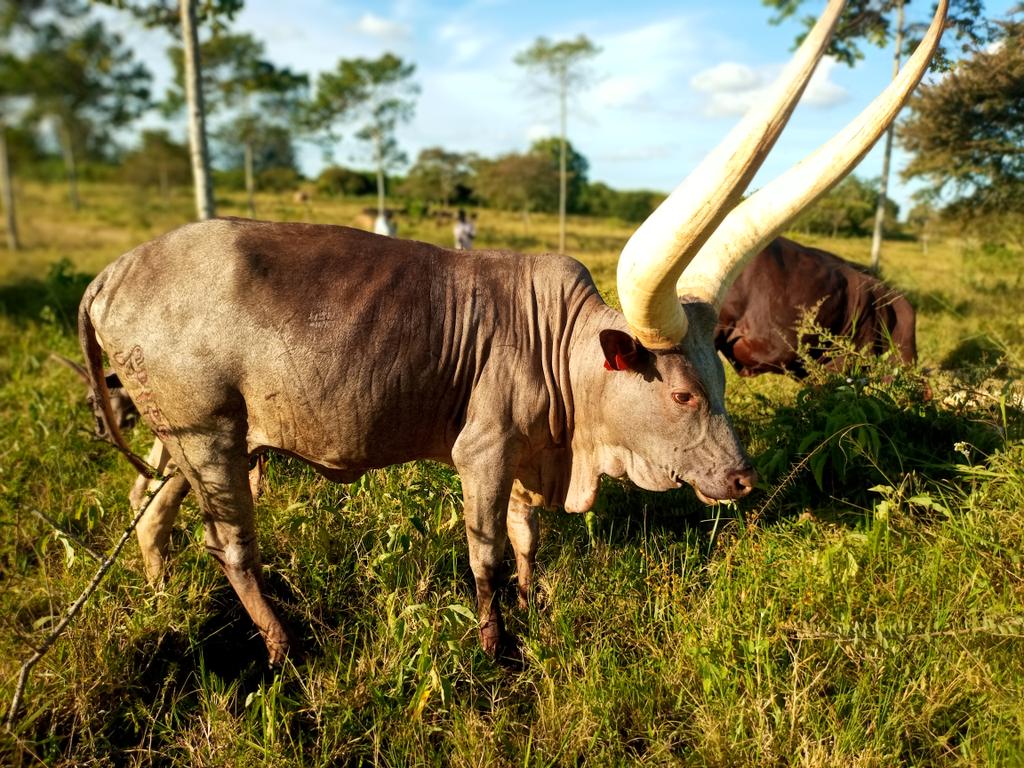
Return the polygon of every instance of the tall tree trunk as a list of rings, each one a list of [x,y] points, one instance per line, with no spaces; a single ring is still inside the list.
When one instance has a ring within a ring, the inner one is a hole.
[[[198,32],[196,23],[195,0],[180,0],[179,10],[181,20],[185,83],[191,163],[198,219],[203,220],[213,217],[215,213],[205,122],[205,114],[201,81],[201,65],[199,54]]]
[[[77,169],[71,132],[64,118],[58,117],[58,129],[60,137],[60,142],[68,185],[69,200],[75,212],[80,210],[81,204],[78,192],[77,181]]]
[[[880,268],[880,260],[887,202],[887,193],[890,170],[892,147],[895,126],[895,122],[889,126],[886,134],[878,201],[875,216],[871,252],[871,269],[877,273]],[[904,3],[900,2],[897,7],[897,22],[894,46],[894,56],[893,79],[899,74],[904,33]]]
[[[244,164],[245,184],[247,196],[249,214],[251,218],[255,218],[256,214],[254,199],[255,182],[254,179],[254,167],[253,148],[251,140],[244,141]]]
[[[0,122],[0,197],[5,212],[7,245],[12,252],[20,249],[15,210],[15,202],[7,148],[6,133],[6,125]]]
[[[560,91],[560,143],[559,176],[560,183],[559,190],[559,247],[558,252],[563,255],[566,250],[565,244],[566,238],[566,209],[567,187],[566,151],[567,115],[567,96],[568,84],[566,79],[567,75],[563,73]]]
[[[165,160],[160,160],[158,167],[159,186],[161,193],[161,198],[166,202],[169,198],[169,181],[167,165]]]
[[[385,217],[385,188],[383,148],[383,134],[378,131],[375,137],[377,183],[378,201],[378,216]]]

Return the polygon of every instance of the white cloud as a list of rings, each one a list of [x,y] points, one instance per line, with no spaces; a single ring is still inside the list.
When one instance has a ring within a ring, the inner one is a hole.
[[[649,81],[637,75],[618,75],[604,79],[594,87],[594,97],[599,106],[615,108],[635,105],[643,99],[643,95],[649,86]]]
[[[409,29],[401,24],[378,16],[367,11],[359,19],[355,26],[356,30],[366,35],[380,39],[393,41],[402,40],[409,36]]]
[[[629,163],[659,160],[671,157],[677,149],[675,146],[664,144],[651,144],[601,153],[595,156],[595,159],[605,162],[614,163]]]
[[[690,83],[694,89],[707,93],[742,93],[756,89],[764,85],[764,76],[747,65],[734,62],[724,62],[711,68],[703,70],[692,77]]]
[[[820,108],[828,108],[846,101],[849,95],[845,88],[831,81],[830,77],[838,61],[832,57],[826,57],[821,60],[804,93],[801,103]]]
[[[678,103],[679,83],[684,80],[682,74],[699,48],[699,40],[691,21],[684,17],[674,17],[609,35],[598,37],[595,41],[602,50],[592,65],[596,80],[585,98],[596,111],[606,108],[648,111],[661,104],[671,108]]]
[[[530,125],[526,129],[526,135],[528,140],[531,144],[535,141],[552,137],[558,134],[551,126],[540,123],[535,123]]]
[[[700,71],[691,78],[690,84],[693,89],[706,95],[702,113],[709,117],[743,116],[754,104],[763,101],[782,68],[779,64],[758,69],[736,62],[724,62],[713,67]],[[830,76],[836,65],[835,59],[826,56],[819,64],[807,87],[801,100],[802,104],[825,109],[847,100],[848,94],[844,88],[830,80]]]
[[[488,37],[472,26],[459,22],[449,22],[439,27],[436,34],[437,38],[450,52],[450,62],[455,65],[463,65],[475,60],[488,43]]]

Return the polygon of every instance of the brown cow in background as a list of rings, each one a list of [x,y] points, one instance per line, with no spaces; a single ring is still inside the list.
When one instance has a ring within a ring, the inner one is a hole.
[[[833,254],[777,237],[747,265],[728,292],[720,310],[715,343],[742,376],[751,376],[766,372],[791,373],[802,378],[806,373],[797,353],[797,328],[804,310],[818,306],[815,323],[833,335],[851,338],[857,348],[878,354],[888,351],[891,343],[907,364],[916,362],[915,311],[906,298],[864,269]],[[815,359],[828,362],[829,350],[811,337],[805,337]]]

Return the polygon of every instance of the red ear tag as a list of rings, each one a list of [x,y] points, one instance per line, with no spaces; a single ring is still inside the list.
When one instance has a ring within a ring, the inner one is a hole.
[[[615,353],[615,362],[613,366],[607,359],[604,362],[605,369],[611,371],[623,371],[628,370],[632,367],[621,354]]]

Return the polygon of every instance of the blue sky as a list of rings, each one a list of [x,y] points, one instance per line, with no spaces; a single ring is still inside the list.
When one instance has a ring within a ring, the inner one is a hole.
[[[539,96],[513,57],[541,35],[557,40],[585,34],[602,50],[589,64],[593,81],[572,100],[568,132],[571,142],[590,161],[590,178],[621,189],[671,190],[729,129],[788,59],[793,39],[802,27],[794,18],[777,27],[770,24],[771,10],[755,0],[684,1],[552,0],[395,0],[388,2],[325,0],[290,0],[286,3],[249,0],[232,27],[263,39],[271,60],[312,75],[335,66],[339,58],[378,56],[388,50],[417,65],[416,79],[421,88],[414,120],[400,129],[399,143],[412,159],[421,148],[436,146],[488,156],[526,149],[533,140],[557,133],[557,106],[552,97]],[[754,182],[755,187],[769,180],[829,138],[860,111],[891,78],[892,51],[871,48],[854,69],[824,59],[781,139]],[[169,40],[165,33],[142,32],[115,11],[107,11],[156,74],[161,92],[168,76],[165,51]],[[343,139],[333,154],[337,163],[367,167],[358,144]],[[300,151],[304,171],[313,174],[324,164],[321,149],[308,145]],[[855,173],[870,178],[880,173],[881,145],[867,156]],[[911,191],[894,173],[891,193],[903,205]],[[922,20],[932,4],[919,1],[908,6],[910,21]],[[1013,0],[988,3],[989,15],[1003,15]],[[824,1],[806,3],[806,13],[818,13]],[[896,152],[895,170],[907,160]]]

